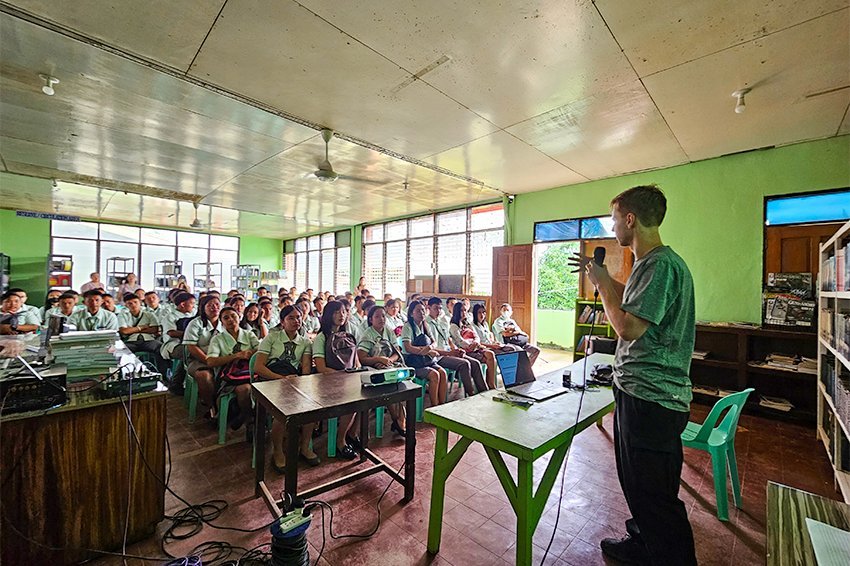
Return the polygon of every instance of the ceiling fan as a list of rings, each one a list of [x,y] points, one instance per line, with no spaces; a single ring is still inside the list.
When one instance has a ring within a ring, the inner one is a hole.
[[[335,135],[333,130],[325,128],[320,131],[325,144],[325,153],[324,160],[319,163],[317,169],[310,176],[314,177],[320,181],[327,183],[333,183],[339,179],[374,185],[384,185],[392,181],[369,179],[337,173],[333,168],[329,160],[329,142]]]
[[[206,229],[209,225],[201,222],[198,218],[198,211],[200,203],[197,201],[193,201],[192,204],[194,208],[194,220],[190,223],[188,227],[194,229]]]

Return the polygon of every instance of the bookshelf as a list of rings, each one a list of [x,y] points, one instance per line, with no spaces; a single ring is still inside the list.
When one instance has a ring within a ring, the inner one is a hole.
[[[209,291],[215,289],[221,290],[223,279],[223,265],[219,262],[214,262],[210,263],[193,263],[193,286],[196,291],[205,290]]]
[[[260,285],[260,266],[251,264],[239,264],[231,267],[231,287],[238,290],[249,301],[253,301],[257,299],[257,291]]]
[[[591,329],[594,336],[600,336],[610,338],[616,338],[616,334],[607,319],[602,318],[604,314],[604,309],[601,300],[597,301],[594,308],[594,300],[582,299],[577,299],[576,304],[575,316],[574,349],[574,357],[577,359],[585,356],[586,336],[590,335]],[[591,318],[583,315],[590,315],[592,311],[592,317],[596,317],[596,324],[591,324]],[[601,318],[604,322],[599,322]]]
[[[119,288],[126,278],[127,274],[135,272],[135,258],[115,257],[111,257],[106,260],[107,272],[106,291],[112,295],[119,301],[120,298],[116,296]]]
[[[182,274],[182,261],[176,260],[164,260],[154,262],[155,292],[159,295],[161,300],[165,300],[169,291],[177,287],[179,279]]]
[[[0,293],[5,293],[9,287],[11,270],[11,261],[8,255],[0,253]]]
[[[287,274],[285,270],[279,270],[275,271],[262,271],[260,277],[261,278],[260,285],[266,287],[272,295],[272,296],[277,297],[283,281],[287,279]]]
[[[834,471],[835,489],[840,492],[845,502],[850,504],[850,261],[850,221],[840,226],[835,235],[820,246],[820,258],[821,262],[818,303],[818,379],[816,388],[817,396],[817,436],[824,446]]]
[[[48,257],[46,270],[47,274],[48,288],[62,290],[68,290],[72,288],[72,279],[73,259],[71,255],[53,254]]]
[[[745,412],[785,420],[814,423],[816,419],[816,398],[812,393],[817,377],[813,364],[817,351],[816,334],[809,332],[766,328],[754,325],[716,323],[696,325],[695,351],[709,352],[704,359],[692,359],[690,376],[693,384],[695,401],[711,404],[727,393],[752,387],[756,390],[745,405]],[[760,404],[761,396],[786,398],[793,406],[788,412]],[[764,362],[771,354],[808,359],[806,364],[786,364],[771,358],[771,363]]]

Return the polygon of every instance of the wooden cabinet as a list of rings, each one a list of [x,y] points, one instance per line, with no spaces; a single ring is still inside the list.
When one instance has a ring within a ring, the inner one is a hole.
[[[816,400],[814,390],[817,378],[815,374],[766,366],[762,364],[767,354],[776,353],[815,358],[817,346],[815,333],[747,327],[697,325],[695,350],[710,352],[705,360],[693,359],[691,365],[691,380],[694,386],[733,391],[739,391],[751,386],[756,390],[750,397],[744,411],[783,419],[798,420],[815,423]],[[759,406],[760,395],[787,398],[795,407],[788,413]],[[694,401],[713,404],[719,397],[695,392]]]

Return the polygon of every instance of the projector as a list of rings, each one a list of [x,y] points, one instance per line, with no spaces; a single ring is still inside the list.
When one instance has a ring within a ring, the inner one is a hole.
[[[394,367],[392,368],[380,369],[365,371],[360,373],[361,382],[363,387],[368,387],[401,382],[412,378],[415,372],[414,368],[404,367]]]

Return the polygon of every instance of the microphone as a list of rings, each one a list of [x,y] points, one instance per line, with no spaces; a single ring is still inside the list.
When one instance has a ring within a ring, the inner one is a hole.
[[[599,266],[603,266],[606,254],[606,248],[599,246],[594,249],[593,257],[593,261]],[[594,301],[598,298],[599,294],[598,287],[594,291]]]
[[[602,266],[604,262],[606,254],[606,248],[602,247],[603,246],[599,246],[594,249],[593,260],[597,265]]]

